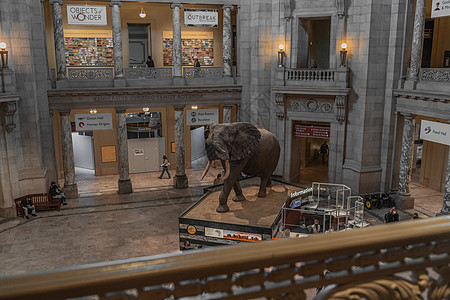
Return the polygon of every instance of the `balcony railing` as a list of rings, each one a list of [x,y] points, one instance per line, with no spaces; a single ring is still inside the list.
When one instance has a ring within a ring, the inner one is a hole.
[[[68,79],[71,80],[91,80],[108,79],[112,80],[114,77],[114,71],[112,67],[108,67],[110,68],[68,68]]]
[[[2,278],[0,282],[0,299],[62,299],[87,296],[91,299],[250,299],[261,297],[272,299],[305,299],[307,294],[311,296],[315,294],[314,288],[327,286],[318,294],[324,299],[448,299],[450,295],[450,216],[366,228],[326,234],[318,234],[306,238],[254,243],[250,245],[230,246],[185,253],[131,259],[122,261],[74,267],[61,270]]]
[[[440,68],[442,69],[436,68],[421,68],[420,71],[420,81],[427,82],[440,82],[449,83],[450,81],[450,69],[448,68]]]
[[[329,69],[291,69],[277,68],[277,84],[280,85],[290,86],[311,87],[339,87],[346,88],[348,84],[347,81],[348,72],[347,68]]]
[[[171,79],[172,77],[172,68],[126,68],[125,71],[125,77],[128,79]]]

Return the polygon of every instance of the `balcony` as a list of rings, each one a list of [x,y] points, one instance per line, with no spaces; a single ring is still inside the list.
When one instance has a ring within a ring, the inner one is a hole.
[[[223,67],[202,67],[198,68],[190,67],[183,67],[183,78],[174,80],[172,68],[146,68],[140,67],[138,68],[124,68],[124,77],[127,87],[147,87],[162,86],[166,87],[177,86],[233,85],[236,84],[235,78],[223,76]],[[67,68],[68,88],[109,88],[114,87],[114,67],[74,68]],[[54,74],[52,78],[52,86],[56,88],[56,80]]]
[[[208,249],[180,254],[176,253],[82,266],[47,272],[0,278],[0,299],[63,299],[88,296],[93,299],[251,299],[262,297],[273,299],[301,299],[312,298],[315,294],[314,288],[326,286],[319,294],[322,299],[442,299],[450,298],[450,254],[450,216],[382,225],[348,231],[314,235],[306,238],[281,240]]]
[[[280,86],[301,87],[334,88],[348,88],[348,68],[326,69],[299,69],[277,68],[276,73],[276,85]]]

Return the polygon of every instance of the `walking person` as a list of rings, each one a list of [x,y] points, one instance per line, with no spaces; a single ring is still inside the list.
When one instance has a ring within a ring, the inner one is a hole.
[[[386,212],[384,219],[384,223],[397,222],[399,221],[399,215],[397,211],[396,206],[393,206],[387,214]]]
[[[327,141],[324,141],[320,148],[319,152],[322,156],[322,163],[328,165],[328,156],[329,148],[326,142]]]
[[[146,67],[149,68],[153,68],[155,67],[154,62],[151,56],[148,56],[148,58],[146,62]]]
[[[163,155],[163,164],[162,162],[161,166],[163,169],[161,175],[160,174],[159,179],[163,179],[162,178],[164,174],[164,172],[167,172],[169,180],[171,177],[171,176],[168,170],[168,166],[170,166],[170,164],[166,156],[167,155]]]
[[[28,218],[29,220],[28,211],[29,210],[31,209],[32,213],[32,216],[37,216],[35,212],[35,207],[32,202],[32,198],[29,196],[27,197],[26,197],[21,200],[21,204],[24,211],[24,214],[27,220]]]

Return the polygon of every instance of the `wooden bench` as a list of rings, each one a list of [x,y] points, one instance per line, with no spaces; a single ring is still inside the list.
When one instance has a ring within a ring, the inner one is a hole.
[[[15,199],[14,200],[16,207],[17,216],[25,217],[24,216],[24,210],[23,210],[21,202],[23,198],[30,197],[32,198],[32,202],[34,205],[36,209],[36,211],[45,210],[56,209],[60,212],[61,203],[60,199],[53,199],[50,194],[46,193],[42,193],[44,194],[31,194]]]

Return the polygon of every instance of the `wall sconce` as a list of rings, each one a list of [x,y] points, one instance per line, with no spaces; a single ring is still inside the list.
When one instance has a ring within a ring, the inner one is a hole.
[[[344,41],[341,45],[342,50],[340,52],[340,56],[341,62],[340,67],[346,67],[347,52],[346,47],[347,49],[347,45]]]
[[[8,51],[6,51],[6,48],[7,46],[5,42],[0,42],[0,52],[2,64],[2,69],[8,69]]]
[[[148,107],[143,107],[143,111],[146,112],[147,112],[151,109]]]
[[[195,110],[198,109],[198,105],[193,105],[192,104],[191,109]]]
[[[92,108],[91,110],[90,108],[90,113],[92,114],[96,114],[97,113],[97,109],[96,108]]]
[[[141,18],[145,18],[146,17],[146,13],[144,9],[142,7],[141,10],[139,14],[139,15]]]
[[[278,67],[284,67],[284,59],[285,57],[284,46],[283,44],[279,44],[278,59]]]

